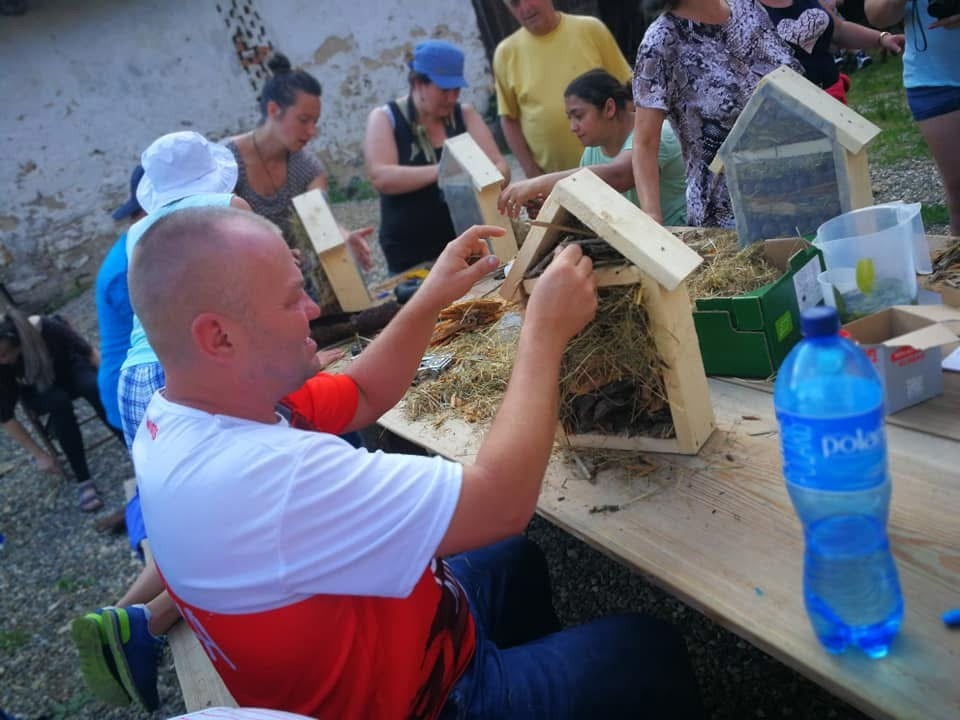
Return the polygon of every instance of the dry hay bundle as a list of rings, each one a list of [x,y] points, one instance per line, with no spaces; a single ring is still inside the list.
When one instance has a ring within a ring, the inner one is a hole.
[[[754,243],[744,248],[739,247],[736,230],[698,228],[681,234],[681,239],[706,260],[687,279],[687,287],[691,300],[721,297],[735,297],[755,290],[778,279],[783,273],[767,261],[763,242]]]
[[[642,288],[636,285],[599,288],[599,304],[595,319],[568,344],[561,370],[561,423],[569,434],[597,433],[665,438],[676,436],[663,380],[663,363],[658,354],[642,299]]]
[[[470,422],[484,422],[492,419],[500,405],[510,377],[516,356],[518,334],[496,324],[461,334],[445,344],[441,352],[453,354],[454,362],[435,379],[425,381],[411,388],[406,395],[404,409],[409,419],[420,420],[429,417],[437,417],[437,425],[448,415],[453,413]]]
[[[948,287],[960,289],[960,238],[934,255],[933,262],[933,271],[929,278],[930,284],[941,284]]]
[[[464,333],[489,325],[499,319],[503,314],[506,301],[496,298],[481,298],[455,303],[445,308],[439,313],[438,320],[429,343],[431,347],[443,344]]]

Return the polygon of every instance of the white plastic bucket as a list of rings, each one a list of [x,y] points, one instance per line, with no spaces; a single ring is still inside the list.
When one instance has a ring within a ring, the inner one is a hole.
[[[892,305],[916,303],[917,289],[914,256],[914,236],[919,212],[904,203],[868,207],[843,214],[828,221],[819,227],[814,244],[822,250],[827,269],[854,269],[869,264],[871,281],[869,287],[859,288],[863,294],[874,296],[865,304],[878,310]]]

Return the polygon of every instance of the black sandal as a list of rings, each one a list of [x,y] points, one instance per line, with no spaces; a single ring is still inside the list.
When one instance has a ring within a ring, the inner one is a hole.
[[[88,480],[78,484],[77,488],[78,494],[78,506],[81,511],[86,512],[94,512],[102,508],[103,504],[99,496],[92,480]]]

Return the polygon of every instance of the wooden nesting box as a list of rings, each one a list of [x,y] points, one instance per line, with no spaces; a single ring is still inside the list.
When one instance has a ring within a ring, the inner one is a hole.
[[[709,167],[714,173],[725,172],[741,245],[777,237],[792,237],[814,233],[820,224],[842,213],[873,204],[866,146],[880,133],[879,128],[785,65],[763,77]]]
[[[300,218],[325,274],[343,312],[357,312],[367,309],[373,304],[369,292],[351,255],[338,225],[320,189],[314,189],[293,198],[293,205]]]
[[[468,132],[445,140],[438,171],[438,181],[451,215],[455,231],[460,234],[473,225],[480,224],[499,226],[507,232],[504,236],[490,239],[491,251],[504,263],[510,261],[517,253],[517,244],[509,217],[500,214],[497,208],[497,202],[504,177]]]
[[[685,279],[702,261],[701,257],[588,169],[584,169],[557,183],[538,214],[538,221],[550,224],[533,226],[501,289],[502,296],[508,299],[532,291],[537,279],[524,279],[525,274],[556,247],[567,226],[576,219],[624,257],[623,264],[596,270],[598,286],[635,285],[640,289],[657,353],[663,365],[663,382],[675,433],[673,438],[654,438],[638,435],[566,434],[571,446],[692,454],[697,453],[715,428],[714,415],[692,315]]]

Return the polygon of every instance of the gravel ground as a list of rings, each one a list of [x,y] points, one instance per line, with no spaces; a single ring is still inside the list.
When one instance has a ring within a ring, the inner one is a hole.
[[[72,482],[38,473],[18,446],[0,432],[0,533],[6,534],[6,545],[0,552],[0,707],[24,720],[166,718],[184,711],[168,652],[160,672],[161,709],[151,715],[134,708],[109,709],[93,699],[82,684],[69,632],[72,617],[117,599],[140,568],[122,536],[98,534],[94,526],[95,518],[123,505],[123,481],[133,476],[129,459],[122,445],[111,438],[88,454],[91,468],[106,507],[94,517],[77,511]],[[565,623],[578,623],[610,612],[626,610],[647,612],[676,623],[687,642],[710,716],[718,720],[741,720],[745,718],[860,719],[863,715],[696,611],[547,522],[536,518],[528,531],[547,553],[554,581],[557,608]],[[943,203],[942,187],[932,163],[918,162],[907,166],[874,171],[876,202],[899,199]],[[59,311],[92,340],[97,337],[93,293],[89,289]],[[335,205],[334,213],[346,227],[376,224],[378,208],[376,200]],[[83,425],[88,447],[107,436],[105,428],[95,419]],[[78,402],[81,418],[90,412],[88,406]]]

